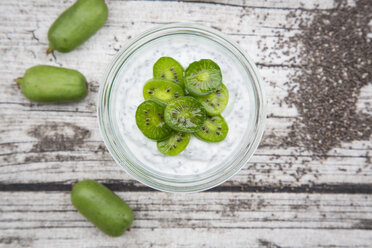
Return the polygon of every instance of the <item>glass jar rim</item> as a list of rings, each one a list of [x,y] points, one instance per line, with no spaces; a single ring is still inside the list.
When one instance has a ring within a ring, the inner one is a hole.
[[[100,87],[98,95],[97,113],[99,128],[105,144],[111,155],[119,166],[137,180],[150,187],[159,190],[167,192],[195,192],[207,190],[224,182],[237,173],[246,163],[251,157],[257,148],[262,137],[266,120],[266,100],[263,88],[263,82],[258,73],[258,70],[248,55],[243,52],[241,48],[222,33],[216,30],[196,24],[182,23],[175,23],[161,25],[145,32],[130,41],[120,50],[106,70],[102,85]],[[111,107],[109,103],[112,84],[124,58],[128,57],[144,44],[170,33],[191,33],[205,36],[222,45],[236,57],[250,75],[255,92],[256,112],[254,137],[248,142],[247,146],[232,163],[216,170],[209,174],[205,172],[200,175],[206,175],[196,180],[191,176],[182,178],[176,177],[172,179],[162,177],[137,166],[125,155],[121,156],[121,151],[115,139],[115,132],[110,123],[109,111]]]

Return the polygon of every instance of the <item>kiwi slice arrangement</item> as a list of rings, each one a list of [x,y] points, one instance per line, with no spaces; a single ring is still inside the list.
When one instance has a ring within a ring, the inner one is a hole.
[[[153,78],[146,82],[143,89],[143,96],[145,101],[138,106],[135,117],[138,128],[147,138],[157,141],[157,147],[158,151],[167,156],[175,156],[185,150],[190,140],[192,134],[201,140],[208,142],[221,142],[227,137],[229,128],[225,120],[221,115],[228,103],[229,95],[226,85],[222,83],[222,74],[219,66],[213,61],[209,59],[203,59],[193,62],[184,70],[181,64],[173,58],[169,57],[160,57],[153,66]]]

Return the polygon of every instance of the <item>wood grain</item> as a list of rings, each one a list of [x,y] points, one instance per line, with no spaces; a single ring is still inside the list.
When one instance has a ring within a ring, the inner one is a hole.
[[[68,54],[46,55],[48,28],[61,11],[71,5],[73,1],[21,0],[2,0],[0,4],[0,178],[0,247],[238,247],[369,247],[372,242],[372,186],[371,141],[354,141],[333,149],[325,160],[314,159],[300,147],[283,147],[282,142],[297,114],[296,109],[282,102],[288,91],[288,77],[299,65],[286,63],[288,56],[275,56],[274,46],[279,36],[291,37],[300,31],[296,25],[289,30],[282,28],[288,21],[285,16],[291,11],[300,11],[310,17],[317,11],[332,11],[334,2],[316,0],[300,2],[296,0],[280,1],[209,0],[199,1],[132,1],[108,0],[109,20],[101,30],[79,48]],[[97,93],[106,67],[125,42],[144,31],[157,25],[174,22],[189,22],[202,24],[219,30],[238,43],[256,63],[266,82],[265,89],[268,99],[268,120],[264,137],[258,150],[243,170],[222,185],[207,192],[187,195],[176,195],[157,192],[135,181],[116,165],[103,144],[96,118],[96,105]],[[74,210],[69,201],[69,192],[73,183],[84,178],[96,179],[114,190],[135,209],[136,218],[133,227],[124,237],[113,239],[104,236]],[[87,76],[89,83],[89,95],[83,102],[66,104],[46,104],[32,103],[23,97],[13,80],[23,74],[26,69],[37,64],[49,64],[77,69]],[[372,86],[362,88],[358,104],[359,111],[372,113]]]
[[[10,193],[4,192],[0,194],[2,200],[0,205],[2,210],[1,227],[2,238],[0,242],[5,247],[12,247],[16,245],[28,247],[43,247],[52,243],[54,247],[68,247],[72,246],[87,247],[181,247],[223,247],[229,246],[236,247],[367,247],[372,241],[371,231],[372,227],[372,197],[367,195],[293,194],[282,194],[269,193],[263,194],[229,193],[170,194],[157,192],[142,193],[130,192],[118,194],[135,210],[135,220],[130,231],[122,237],[113,239],[102,234],[73,209],[70,203],[69,192]]]

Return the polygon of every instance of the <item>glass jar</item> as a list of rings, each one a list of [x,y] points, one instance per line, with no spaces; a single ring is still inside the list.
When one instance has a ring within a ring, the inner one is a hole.
[[[251,157],[257,148],[263,134],[266,116],[265,109],[266,103],[263,88],[263,84],[256,67],[250,58],[233,42],[222,33],[212,29],[198,25],[192,24],[177,23],[154,28],[131,40],[117,55],[107,70],[98,95],[98,117],[100,129],[105,143],[116,163],[137,180],[150,187],[167,192],[194,192],[206,190],[222,183],[239,171]],[[224,83],[229,90],[229,103],[222,114],[229,126],[229,132],[227,137],[224,141],[217,143],[205,143],[192,136],[187,148],[176,157],[167,157],[156,150],[156,142],[148,139],[140,132],[135,123],[135,112],[138,105],[143,101],[142,88],[146,81],[152,77],[152,67],[156,60],[163,56],[169,56],[174,58],[186,67],[189,63],[203,58],[215,61],[221,68]]]

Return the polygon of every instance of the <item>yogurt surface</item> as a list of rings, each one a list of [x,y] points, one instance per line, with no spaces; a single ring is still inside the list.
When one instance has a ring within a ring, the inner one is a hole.
[[[194,176],[222,166],[229,162],[238,153],[245,149],[247,145],[245,134],[253,132],[255,116],[254,92],[250,76],[235,56],[219,44],[214,41],[204,37],[188,34],[176,34],[162,37],[145,44],[136,50],[121,66],[114,80],[110,100],[112,104],[110,112],[112,123],[120,144],[129,156],[127,158],[147,169],[166,176],[183,176],[187,175]],[[216,62],[220,67],[222,72],[223,82],[229,90],[229,102],[222,114],[229,127],[229,133],[224,141],[217,143],[207,143],[192,136],[186,150],[174,157],[166,156],[157,151],[156,142],[145,137],[138,128],[135,121],[135,113],[139,104],[144,101],[142,93],[143,86],[147,80],[152,78],[152,66],[162,56],[172,57],[181,63],[184,68],[194,61],[202,59],[210,59]]]

